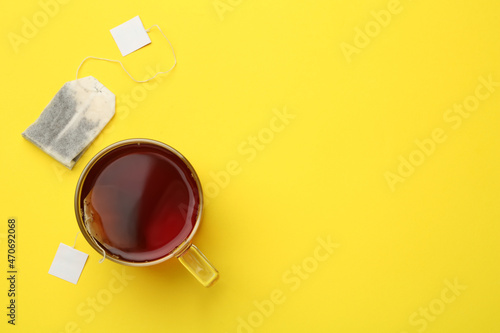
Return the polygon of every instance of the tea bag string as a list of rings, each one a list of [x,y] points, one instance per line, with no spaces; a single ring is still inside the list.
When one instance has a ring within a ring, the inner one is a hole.
[[[137,80],[130,74],[121,61],[117,60],[98,57],[90,56],[86,57],[81,63],[78,68],[76,72],[76,80],[78,80],[78,74],[81,68],[86,61],[90,59],[107,61],[110,62],[119,63],[122,68],[131,79],[137,83],[145,83],[154,79],[159,75],[168,73],[173,70],[177,63],[177,61],[174,49],[170,41],[166,36],[158,25],[153,25],[145,31],[150,32],[153,27],[156,27],[167,41],[169,43],[174,59],[174,63],[171,68],[166,71],[162,71],[158,72],[152,77],[145,80]]]
[[[106,258],[106,253],[102,248],[96,241],[95,243],[99,248],[102,251],[103,255],[103,259],[102,257],[99,261],[100,264],[103,263]],[[72,247],[75,248],[78,235],[81,233],[78,231],[75,237],[74,243]]]
[[[99,260],[99,264],[102,264],[106,258],[106,252],[102,248],[96,241],[96,244],[102,252],[103,253],[103,257]]]
[[[75,237],[73,247],[72,245],[73,249],[74,249],[76,245],[77,238],[80,233],[81,232],[77,232],[76,236]]]

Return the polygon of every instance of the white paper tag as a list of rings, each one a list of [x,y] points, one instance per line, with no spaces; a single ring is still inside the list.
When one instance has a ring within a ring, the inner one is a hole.
[[[151,43],[151,41],[138,15],[130,20],[110,30],[111,33],[122,55],[125,56],[137,50],[142,47]]]
[[[84,253],[62,243],[61,242],[57,251],[51,266],[49,270],[49,274],[53,275],[76,285],[78,281],[88,257],[88,254]]]

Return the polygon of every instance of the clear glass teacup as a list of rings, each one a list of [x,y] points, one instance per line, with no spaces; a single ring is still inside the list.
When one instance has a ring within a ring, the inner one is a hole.
[[[161,142],[148,139],[128,139],[108,146],[91,159],[80,176],[75,192],[75,211],[78,224],[82,233],[91,246],[106,258],[117,263],[133,266],[145,266],[157,264],[176,256],[201,284],[207,287],[213,284],[218,278],[218,272],[198,249],[191,242],[200,224],[203,207],[203,195],[200,181],[194,169],[185,157],[173,148]]]

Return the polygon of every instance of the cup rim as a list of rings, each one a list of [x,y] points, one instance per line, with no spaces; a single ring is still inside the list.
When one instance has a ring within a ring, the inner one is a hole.
[[[171,146],[159,141],[146,138],[133,138],[116,142],[104,148],[100,151],[90,160],[82,171],[78,180],[75,192],[74,205],[77,222],[81,232],[87,241],[98,253],[103,254],[104,250],[106,258],[114,262],[130,266],[148,266],[157,264],[165,261],[175,256],[178,257],[191,246],[191,241],[199,227],[201,220],[203,208],[203,193],[200,180],[195,170],[191,164],[181,153]],[[179,157],[189,170],[195,181],[198,190],[199,200],[199,207],[195,224],[188,237],[165,256],[151,261],[130,261],[119,258],[97,244],[97,240],[91,235],[85,226],[82,217],[80,203],[82,186],[88,174],[92,168],[101,158],[117,148],[134,144],[151,144],[165,149]]]

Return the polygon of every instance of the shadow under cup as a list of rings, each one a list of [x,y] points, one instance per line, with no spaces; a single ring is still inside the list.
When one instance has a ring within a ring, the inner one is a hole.
[[[203,201],[201,185],[197,174],[186,158],[173,148],[163,143],[147,139],[131,139],[118,142],[102,150],[85,167],[78,182],[75,195],[75,211],[79,227],[87,240],[94,249],[112,261],[130,266],[144,266],[156,264],[176,256],[187,269],[205,286],[209,286],[219,278],[217,271],[191,242],[201,220]]]

